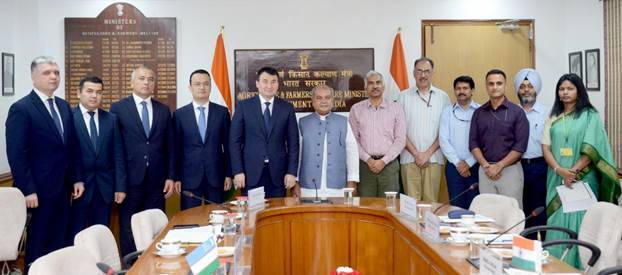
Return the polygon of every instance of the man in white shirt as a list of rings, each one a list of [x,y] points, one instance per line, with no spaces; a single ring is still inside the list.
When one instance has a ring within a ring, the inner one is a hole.
[[[456,103],[445,108],[441,116],[439,135],[440,148],[447,159],[445,170],[445,174],[449,196],[452,201],[452,205],[460,207],[464,209],[468,209],[474,197],[479,194],[478,188],[466,191],[469,187],[478,182],[478,173],[479,165],[469,149],[469,135],[471,119],[474,112],[480,105],[472,100],[475,85],[473,79],[469,76],[460,76],[454,80],[454,91],[457,101]],[[459,197],[457,196],[463,192],[467,192]]]
[[[312,89],[312,105],[315,112],[300,119],[299,124],[301,139],[301,153],[299,169],[299,184],[302,197],[316,197],[316,190],[319,197],[339,197],[343,196],[342,188],[347,187],[356,188],[359,178],[359,157],[357,144],[347,118],[331,112],[334,103],[333,96],[334,91],[331,87],[321,84]]]
[[[417,85],[402,92],[398,100],[404,111],[406,118],[407,137],[405,150],[403,150],[400,157],[402,181],[406,194],[420,200],[437,202],[440,184],[441,169],[443,162],[443,157],[439,147],[438,133],[441,113],[450,104],[450,100],[446,92],[433,86],[431,82],[434,72],[434,63],[430,58],[422,57],[414,61],[414,75]]]

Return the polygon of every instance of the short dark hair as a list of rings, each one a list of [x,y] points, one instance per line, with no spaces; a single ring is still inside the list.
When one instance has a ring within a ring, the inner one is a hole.
[[[489,71],[488,71],[485,78],[487,81],[488,76],[495,74],[502,75],[505,81],[506,80],[507,80],[506,74],[501,70],[499,69],[493,69]]]
[[[577,75],[573,73],[565,74],[561,76],[557,83],[555,93],[555,101],[551,112],[551,116],[557,116],[561,115],[564,111],[564,106],[559,96],[559,89],[561,85],[564,81],[568,81],[576,87],[577,91],[577,97],[574,112],[575,117],[579,117],[583,111],[590,110],[597,112],[593,105],[590,103],[588,94],[586,89],[581,78]]]
[[[469,84],[470,89],[474,89],[475,88],[475,84],[473,79],[469,76],[464,75],[456,78],[453,83],[453,87],[456,88],[456,85],[460,82]]]
[[[201,69],[196,69],[198,70],[193,71],[190,76],[189,81],[190,84],[192,84],[192,77],[196,74],[205,74],[209,76],[211,81],[211,76],[209,72],[207,70]]]
[[[416,66],[419,62],[423,62],[425,61],[429,62],[433,70],[434,66],[434,63],[430,58],[426,57],[421,57],[417,59],[416,59],[414,63],[413,67],[417,67]]]
[[[104,85],[102,79],[96,76],[87,76],[83,78],[82,78],[79,83],[79,90],[81,93],[84,86],[84,83],[88,82],[96,84],[102,84],[102,90]]]
[[[271,67],[261,67],[257,72],[257,79],[259,79],[259,77],[262,73],[266,73],[270,75],[274,75],[278,77],[277,78],[279,77],[277,70]]]

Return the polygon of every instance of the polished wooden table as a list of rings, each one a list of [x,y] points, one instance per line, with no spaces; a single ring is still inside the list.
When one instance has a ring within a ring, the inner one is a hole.
[[[250,211],[242,220],[242,233],[236,237],[242,238],[241,250],[236,257],[241,267],[252,268],[251,274],[328,274],[338,266],[350,266],[365,274],[477,274],[478,270],[465,261],[469,254],[468,246],[456,246],[445,243],[434,243],[423,237],[423,228],[416,222],[403,217],[395,211],[385,209],[385,199],[369,198],[361,198],[357,206],[344,205],[342,199],[334,199],[332,204],[300,204],[297,198],[286,198],[282,199],[270,199],[264,210]],[[153,243],[134,265],[128,274],[188,274],[189,267],[183,258],[165,259],[154,255],[155,248]],[[186,210],[175,215],[161,234],[156,237],[154,243],[162,239],[174,224],[193,224],[207,225],[210,211],[219,208],[213,205],[209,205]],[[579,272],[557,259],[553,259],[543,268],[545,272]],[[235,239],[225,239],[225,245],[234,245]],[[446,213],[450,207],[443,207],[439,213]]]

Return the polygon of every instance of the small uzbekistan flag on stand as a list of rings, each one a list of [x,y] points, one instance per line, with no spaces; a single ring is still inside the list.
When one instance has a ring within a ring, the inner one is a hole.
[[[220,263],[217,251],[216,238],[217,237],[213,236],[206,241],[194,250],[188,255],[185,258],[192,271],[192,274],[197,275],[206,275],[211,274],[217,270],[220,264]]]

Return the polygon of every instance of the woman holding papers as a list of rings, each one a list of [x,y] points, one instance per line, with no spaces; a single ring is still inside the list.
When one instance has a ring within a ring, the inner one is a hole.
[[[586,89],[580,77],[575,74],[565,74],[559,80],[556,87],[555,101],[550,116],[545,123],[542,140],[543,154],[549,166],[547,177],[547,225],[566,227],[578,233],[585,211],[580,211],[564,213],[561,201],[556,188],[562,184],[570,188],[576,181],[583,181],[589,186],[600,201],[616,203],[620,192],[620,187],[617,181],[617,173],[607,135],[600,117],[596,110],[589,101]],[[576,246],[566,255],[566,262],[578,268],[582,268]],[[567,239],[565,233],[549,231],[546,236],[547,241],[555,239]],[[549,248],[551,256],[561,257],[565,246],[556,246]]]

